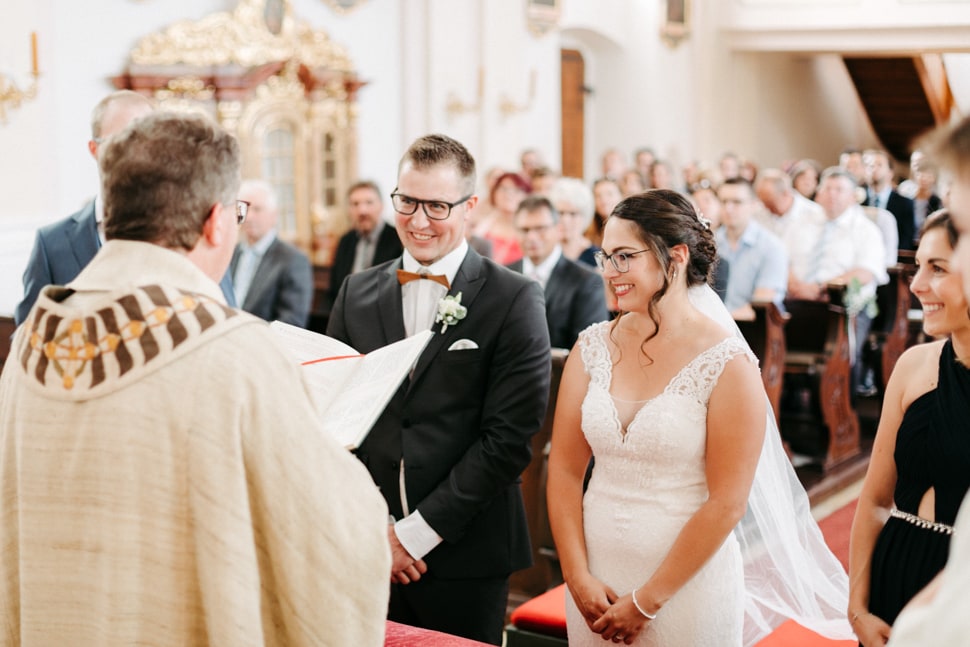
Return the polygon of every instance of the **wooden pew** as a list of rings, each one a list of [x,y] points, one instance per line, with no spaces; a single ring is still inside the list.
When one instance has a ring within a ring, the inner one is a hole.
[[[16,327],[13,318],[5,316],[0,318],[0,369],[2,369],[4,363],[11,351],[11,338]]]
[[[772,302],[751,303],[755,313],[755,320],[740,320],[736,322],[749,345],[759,360],[761,373],[764,386],[780,428],[780,402],[782,393],[786,351],[785,326],[789,317]]]
[[[556,401],[563,368],[569,350],[553,348],[551,358],[552,366],[549,401],[545,418],[540,431],[532,437],[532,459],[520,478],[532,546],[534,566],[512,573],[510,584],[509,607],[515,606],[542,593],[552,586],[561,582],[556,563],[549,559],[550,549],[554,555],[554,548],[547,515],[546,492],[547,465]]]
[[[785,330],[787,342],[781,425],[782,435],[796,452],[818,457],[823,469],[827,470],[857,455],[860,451],[858,418],[851,401],[850,358],[848,326],[855,323],[847,317],[843,302],[845,286],[830,285],[827,289],[828,301],[786,300],[785,305],[790,317]]]
[[[899,357],[910,345],[910,329],[909,314],[913,297],[909,289],[909,284],[916,270],[914,252],[902,249],[899,253],[899,261],[896,266],[889,269],[890,282],[885,286],[879,286],[886,296],[879,305],[880,309],[885,308],[884,313],[886,323],[880,331],[874,331],[869,337],[874,337],[879,350],[879,366],[881,373],[881,383],[883,392]]]

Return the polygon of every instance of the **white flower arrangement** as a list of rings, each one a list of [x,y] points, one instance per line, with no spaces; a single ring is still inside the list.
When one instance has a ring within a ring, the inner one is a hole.
[[[864,311],[870,318],[874,318],[878,313],[878,308],[875,294],[863,295],[862,292],[863,285],[858,278],[854,277],[848,283],[844,299],[844,304],[848,316],[853,317]]]
[[[462,293],[460,292],[456,295],[449,295],[442,298],[438,303],[438,307],[435,322],[442,324],[440,332],[443,334],[449,325],[455,325],[467,316],[467,308],[461,304]]]

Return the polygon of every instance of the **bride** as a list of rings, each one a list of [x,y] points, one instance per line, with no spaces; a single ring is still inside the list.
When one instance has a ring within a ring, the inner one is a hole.
[[[809,515],[807,499],[783,453],[753,354],[707,283],[717,257],[712,234],[687,200],[673,191],[655,190],[622,201],[607,222],[598,263],[622,313],[615,321],[593,325],[582,334],[565,366],[556,411],[548,480],[549,516],[567,586],[567,620],[570,646],[601,645],[603,640],[636,645],[750,645],[790,617],[833,639],[853,636],[844,615],[847,587],[845,572],[828,550]],[[591,456],[597,460],[585,494],[582,481]]]

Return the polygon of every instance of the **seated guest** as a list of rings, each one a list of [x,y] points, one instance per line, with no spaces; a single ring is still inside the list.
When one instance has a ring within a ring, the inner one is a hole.
[[[675,184],[674,173],[670,163],[664,160],[657,160],[651,165],[650,186],[654,189],[661,189],[678,190]]]
[[[840,153],[838,166],[848,172],[864,196],[869,180],[867,168],[863,156],[863,151],[854,147],[846,147]]]
[[[583,181],[576,178],[560,178],[553,187],[549,198],[560,217],[562,240],[562,253],[566,258],[586,264],[592,268],[596,268],[595,252],[599,250],[584,233],[589,229],[594,216],[594,200],[593,193]]]
[[[789,175],[779,169],[765,169],[759,175],[754,185],[756,195],[766,209],[756,215],[759,223],[780,238],[784,239],[786,231],[790,223],[803,218],[821,220],[823,216],[821,207],[794,189]]]
[[[936,167],[921,151],[917,150],[911,155],[911,173],[914,190],[912,197],[914,203],[915,229],[918,232],[929,215],[943,207],[942,199],[937,193],[938,172]]]
[[[313,295],[313,275],[308,257],[294,246],[279,239],[277,235],[278,205],[275,191],[268,183],[260,180],[247,180],[241,185],[239,198],[249,203],[247,215],[242,227],[243,236],[232,258],[231,265],[236,298],[242,309],[269,321],[277,320],[302,327],[307,323]]]
[[[742,159],[739,175],[738,176],[752,184],[757,177],[759,169],[757,164],[753,160],[745,158],[747,159]]]
[[[504,265],[523,258],[513,220],[515,211],[522,199],[532,191],[531,185],[517,173],[505,173],[499,177],[490,193],[491,211],[482,218],[475,229],[474,234],[492,243],[492,258],[497,262]]]
[[[691,201],[697,209],[700,216],[708,221],[711,231],[715,232],[721,227],[723,207],[717,195],[717,188],[720,183],[720,178],[708,171],[702,171],[697,174],[696,181],[688,186]]]
[[[547,168],[544,163],[541,155],[539,151],[533,148],[529,148],[522,151],[520,155],[520,175],[527,181],[532,182],[540,168]]]
[[[17,361],[6,362],[0,382],[0,489],[0,643],[7,645],[321,645],[339,636],[341,645],[383,645],[390,561],[386,506],[361,465],[323,430],[300,369],[261,320],[227,306],[216,282],[224,275],[238,235],[239,146],[234,138],[205,116],[157,113],[137,121],[109,141],[101,154],[106,245],[69,285],[46,287],[12,343]]]
[[[823,172],[816,200],[824,211],[821,218],[806,212],[787,228],[783,241],[789,253],[790,263],[788,297],[815,300],[825,298],[827,283],[846,284],[855,294],[852,300],[857,305],[855,335],[855,340],[866,340],[871,324],[871,315],[868,308],[858,306],[875,301],[876,286],[886,284],[889,279],[886,269],[884,244],[880,230],[864,213],[856,198],[856,187],[852,174],[839,167],[831,167]],[[856,343],[855,357],[851,359],[853,389],[859,385],[860,359],[865,343]]]
[[[817,189],[821,167],[814,159],[802,159],[793,164],[788,173],[792,183],[793,188],[801,195],[809,200],[814,200]]]
[[[625,197],[642,193],[646,188],[642,177],[636,169],[629,169],[623,173],[620,182],[621,194]]]
[[[73,280],[93,257],[104,242],[102,227],[104,207],[100,193],[75,214],[39,229],[23,277],[24,297],[15,309],[14,318],[17,325],[24,321],[42,288],[51,284],[63,285]],[[145,96],[129,90],[121,90],[104,97],[93,109],[91,117],[91,138],[87,143],[87,149],[97,163],[99,149],[104,142],[136,119],[152,112],[152,104]],[[232,291],[231,279],[227,273],[220,285],[230,305],[236,305]]]
[[[697,174],[694,184],[689,185],[690,197],[700,216],[708,225],[711,231],[715,233],[715,242],[717,239],[717,232],[722,228],[723,218],[723,207],[717,195],[717,187],[720,182],[720,177],[713,171],[702,171]],[[730,263],[725,256],[721,254],[719,248],[717,259],[711,279],[711,286],[723,302],[727,296],[728,282],[730,271]]]
[[[741,171],[741,159],[739,155],[730,151],[725,151],[719,159],[719,168],[721,177],[725,180],[731,179],[736,177],[740,177]]]
[[[605,223],[615,207],[622,199],[622,194],[618,182],[608,177],[601,177],[594,182],[592,188],[595,209],[592,221],[584,234],[597,248],[601,244]]]
[[[723,206],[723,226],[715,235],[719,255],[728,261],[730,268],[727,284],[725,306],[735,319],[753,319],[755,314],[750,303],[756,301],[771,301],[781,306],[785,296],[788,273],[788,262],[787,251],[779,238],[758,224],[753,217],[756,206],[756,199],[750,183],[740,178],[725,180],[718,189],[718,196]]]
[[[916,237],[914,205],[912,200],[901,195],[893,188],[894,173],[892,163],[886,150],[871,149],[864,152],[863,159],[866,167],[869,186],[865,205],[887,210],[894,216],[898,234],[899,249],[910,250],[915,249],[914,242]]]
[[[608,319],[603,282],[598,273],[563,256],[561,246],[560,220],[556,210],[547,198],[540,196],[530,196],[521,202],[515,218],[525,256],[522,260],[508,266],[514,270],[534,279],[542,285],[545,296],[546,319],[552,347],[571,349],[575,343],[579,333],[590,325]]]
[[[609,148],[603,154],[601,160],[601,168],[603,176],[609,178],[618,183],[620,182],[623,174],[627,169],[627,165],[621,152],[614,148]]]
[[[681,175],[682,183],[688,193],[690,193],[693,186],[701,182],[706,173],[706,171],[697,160],[690,160],[681,167]]]
[[[649,147],[642,147],[635,150],[634,155],[634,166],[640,174],[646,188],[652,188],[649,184],[650,170],[653,163],[656,159],[655,151]]]
[[[338,243],[330,276],[330,303],[332,303],[344,280],[348,275],[395,258],[400,255],[403,249],[398,234],[394,228],[387,225],[382,216],[383,206],[380,190],[375,182],[364,180],[353,183],[348,192],[348,212],[351,223],[351,229],[341,237]]]
[[[548,196],[555,183],[560,177],[558,173],[549,167],[544,166],[534,169],[531,178],[532,192],[536,194],[544,195]]]

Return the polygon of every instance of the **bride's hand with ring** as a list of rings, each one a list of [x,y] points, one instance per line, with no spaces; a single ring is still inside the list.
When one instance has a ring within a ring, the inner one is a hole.
[[[588,626],[592,629],[594,623],[608,610],[618,597],[612,589],[588,573],[581,577],[575,578],[568,582],[567,589],[571,594],[578,609],[583,616]]]
[[[615,602],[591,626],[592,631],[600,634],[604,640],[610,640],[617,643],[631,644],[646,625],[648,621],[635,606],[631,594],[627,594],[615,600]]]

